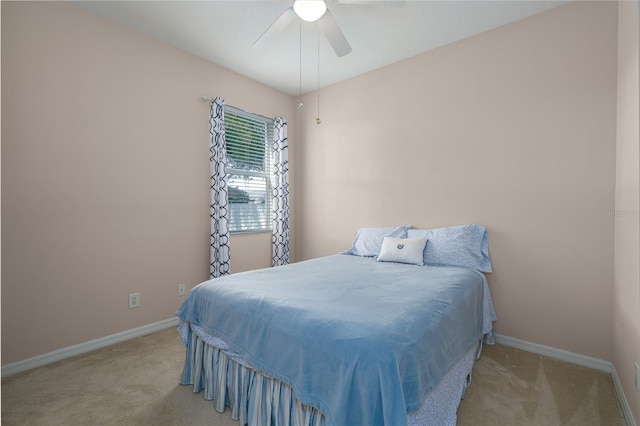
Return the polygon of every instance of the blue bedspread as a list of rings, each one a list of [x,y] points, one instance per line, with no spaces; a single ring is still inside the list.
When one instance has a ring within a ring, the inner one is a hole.
[[[476,271],[457,267],[436,267],[377,262],[371,258],[343,255],[334,255],[289,265],[235,274],[207,281],[193,288],[176,314],[181,319],[200,326],[210,335],[222,338],[232,350],[244,356],[255,368],[290,385],[299,401],[319,409],[330,425],[406,425],[407,414],[419,408],[425,396],[463,353],[482,337],[483,295],[484,276]]]

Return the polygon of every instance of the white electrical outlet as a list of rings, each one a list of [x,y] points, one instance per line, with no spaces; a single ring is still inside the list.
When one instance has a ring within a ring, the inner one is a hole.
[[[181,283],[179,284],[178,285],[178,295],[181,296],[185,295],[185,284]]]
[[[131,308],[135,308],[140,306],[140,293],[131,293],[129,294],[128,303],[129,301],[128,306],[131,310]]]
[[[637,390],[640,390],[640,365],[639,367],[638,363],[634,363],[635,377],[635,385]]]

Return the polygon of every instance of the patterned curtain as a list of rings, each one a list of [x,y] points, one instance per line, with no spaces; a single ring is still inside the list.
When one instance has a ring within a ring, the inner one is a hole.
[[[230,273],[230,257],[228,215],[228,196],[226,166],[227,161],[226,152],[224,117],[224,98],[217,97],[213,101],[210,108],[210,155],[211,191],[210,218],[211,222],[210,257],[210,278],[215,278]]]
[[[284,265],[289,263],[289,199],[288,156],[287,123],[283,118],[276,118],[274,125],[274,136],[272,153],[273,157],[273,230],[272,239],[273,247],[272,266]]]

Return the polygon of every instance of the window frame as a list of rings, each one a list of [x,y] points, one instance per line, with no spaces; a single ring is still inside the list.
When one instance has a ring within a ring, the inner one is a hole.
[[[225,145],[227,152],[227,163],[226,167],[227,183],[227,193],[230,194],[231,183],[230,176],[235,175],[263,178],[265,182],[264,199],[264,203],[266,211],[260,215],[261,220],[264,217],[265,227],[253,227],[249,228],[233,229],[235,223],[231,221],[233,217],[232,210],[232,204],[237,204],[228,200],[229,210],[229,217],[228,222],[230,234],[237,235],[248,234],[271,233],[273,229],[272,186],[272,142],[275,124],[275,119],[269,118],[234,107],[229,105],[225,105]],[[265,132],[264,149],[264,172],[255,171],[249,170],[235,169],[230,166],[228,144],[229,139],[227,114],[237,115],[243,119],[263,124],[266,126]]]

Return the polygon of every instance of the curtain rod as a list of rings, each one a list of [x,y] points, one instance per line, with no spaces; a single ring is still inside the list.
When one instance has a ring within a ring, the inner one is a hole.
[[[235,110],[263,118],[263,119],[273,121],[274,119],[273,117],[269,117],[259,114],[248,111],[245,110],[240,108],[225,104],[225,106]],[[210,103],[214,101],[215,99],[210,97],[202,96],[200,98],[202,101]]]

